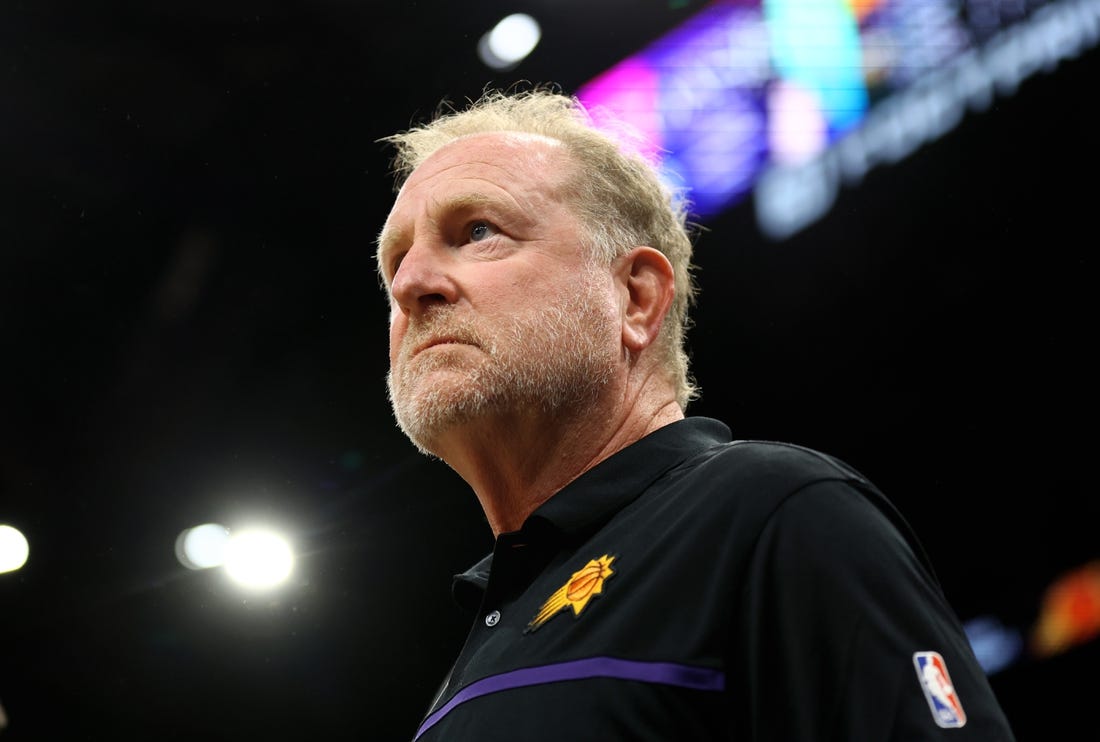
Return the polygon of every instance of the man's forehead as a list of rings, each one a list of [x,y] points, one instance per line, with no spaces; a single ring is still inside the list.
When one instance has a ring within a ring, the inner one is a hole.
[[[535,172],[543,185],[552,187],[560,184],[560,179],[548,177],[552,160],[568,156],[563,143],[555,138],[535,133],[502,131],[476,133],[460,137],[440,147],[415,168],[398,193],[377,240],[379,252],[401,238],[403,227],[394,220],[408,191],[416,189],[425,181],[466,166],[497,168],[529,167],[529,172]],[[475,191],[470,191],[447,198],[448,203],[457,202],[472,203],[480,199],[488,203],[489,198]]]
[[[440,147],[436,152],[441,152],[459,143],[475,143],[483,140],[488,144],[501,144],[519,146],[537,145],[541,144],[553,149],[564,146],[562,141],[550,136],[531,132],[511,131],[492,131],[474,133],[458,137],[454,140]]]
[[[564,145],[560,140],[540,134],[521,132],[502,131],[477,133],[462,136],[441,146],[414,168],[401,190],[405,190],[410,184],[431,176],[437,172],[457,165],[482,163],[489,164],[515,164],[517,157],[538,163],[565,155]]]
[[[551,161],[567,155],[563,142],[551,137],[534,133],[503,131],[476,133],[460,137],[440,147],[415,168],[397,193],[390,216],[403,200],[407,192],[417,188],[425,181],[450,172],[460,172],[462,168],[486,168],[494,170],[505,170],[527,168],[529,173],[535,173],[541,186],[555,187],[561,180],[550,176]],[[512,181],[506,177],[502,185]]]

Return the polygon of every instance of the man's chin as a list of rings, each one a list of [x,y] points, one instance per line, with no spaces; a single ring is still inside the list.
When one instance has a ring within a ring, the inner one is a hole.
[[[488,396],[472,381],[469,371],[443,367],[416,374],[414,378],[404,378],[398,390],[390,382],[390,396],[394,414],[400,428],[418,448],[433,452],[443,437],[465,426],[483,414],[490,401]]]
[[[411,408],[411,406],[394,406],[394,413],[398,426],[420,452],[434,457],[443,458],[442,450],[446,439],[456,434],[460,434],[472,423],[476,416],[472,411],[440,404],[433,407],[430,403]]]

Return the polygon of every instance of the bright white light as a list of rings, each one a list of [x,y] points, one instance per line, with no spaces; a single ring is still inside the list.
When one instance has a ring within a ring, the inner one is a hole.
[[[488,45],[490,50],[500,59],[508,63],[515,63],[528,56],[540,40],[541,35],[540,26],[534,18],[526,14],[519,13],[508,16],[501,20],[489,34]]]
[[[534,18],[527,14],[517,13],[505,17],[489,32],[482,37],[478,46],[479,55],[484,63],[495,69],[506,69],[512,67],[531,53],[541,38],[540,26]]]
[[[184,530],[178,537],[176,543],[176,555],[180,562],[189,569],[199,570],[219,566],[224,562],[226,546],[229,538],[229,531],[224,526],[214,523],[208,523]]]
[[[294,557],[288,541],[276,533],[260,530],[250,530],[231,535],[226,545],[224,566],[229,576],[244,587],[258,589],[273,587],[283,582],[291,573],[294,563]]]
[[[29,544],[22,532],[12,526],[0,525],[0,573],[18,570],[25,564],[29,554]]]

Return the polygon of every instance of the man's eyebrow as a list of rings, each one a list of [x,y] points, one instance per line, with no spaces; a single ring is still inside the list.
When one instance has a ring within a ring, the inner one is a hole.
[[[404,228],[384,226],[380,232],[376,240],[377,246],[375,256],[379,273],[384,276],[385,262],[386,256],[395,249],[396,246],[405,240],[406,231]]]
[[[433,203],[432,211],[437,214],[444,214],[478,210],[492,206],[499,210],[506,210],[511,215],[518,213],[516,208],[510,205],[501,203],[500,199],[477,191],[468,191],[448,196]],[[396,248],[396,246],[412,238],[405,227],[383,227],[377,239],[376,259],[380,271],[384,270],[386,256]]]
[[[494,204],[498,203],[498,199],[489,196],[481,192],[471,191],[456,194],[441,200],[437,205],[441,213],[467,210],[485,207]]]
[[[441,200],[436,205],[438,214],[449,214],[485,210],[490,210],[488,217],[518,227],[528,227],[532,221],[529,207],[525,204],[516,201],[514,195],[506,198],[477,191],[469,191],[452,195]]]

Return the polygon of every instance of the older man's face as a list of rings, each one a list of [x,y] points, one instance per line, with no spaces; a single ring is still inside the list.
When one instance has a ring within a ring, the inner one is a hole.
[[[468,422],[494,415],[504,422],[521,415],[560,413],[564,407],[587,405],[607,383],[622,357],[619,297],[607,268],[588,267],[580,222],[558,193],[569,163],[557,142],[539,137],[484,133],[459,140],[442,148],[415,170],[401,190],[381,235],[379,261],[391,295],[389,390],[398,424],[421,449],[434,452],[441,435]]]

